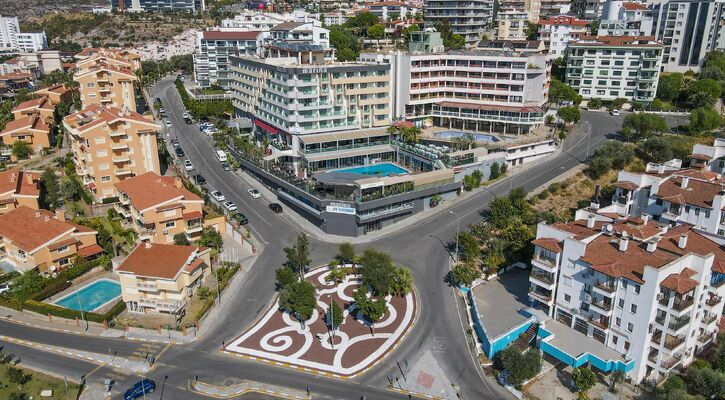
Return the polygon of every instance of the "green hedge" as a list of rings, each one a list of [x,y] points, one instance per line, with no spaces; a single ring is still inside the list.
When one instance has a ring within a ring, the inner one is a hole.
[[[6,273],[2,275],[0,275],[0,283],[4,283],[17,277],[20,276],[20,273],[16,271],[11,271],[13,272]]]
[[[48,283],[44,288],[32,295],[31,299],[35,301],[41,301],[58,293],[66,289],[72,285],[65,279],[60,279],[56,278],[55,280]]]
[[[86,273],[100,264],[101,259],[95,259],[90,261],[83,261],[61,272],[57,277],[50,280],[49,281],[44,288],[32,295],[30,298],[36,301],[41,301],[58,293],[66,289],[72,285],[67,281],[71,281]]]
[[[51,315],[68,319],[84,318],[89,321],[98,323],[102,323],[105,321],[111,321],[122,312],[125,310],[126,306],[124,302],[120,300],[107,312],[103,314],[99,314],[91,312],[80,313],[82,312],[59,306],[53,304],[45,303],[33,300],[28,300],[23,303],[24,309],[44,315]]]
[[[102,199],[102,204],[104,204],[115,203],[119,201],[119,198],[117,197],[110,197]]]

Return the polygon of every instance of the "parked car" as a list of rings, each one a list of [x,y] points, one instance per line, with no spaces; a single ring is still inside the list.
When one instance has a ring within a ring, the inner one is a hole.
[[[172,124],[170,120],[166,120],[165,122],[165,126],[169,128],[172,127]]]
[[[225,162],[224,163],[223,161],[222,166],[224,170],[225,171],[231,171],[231,167],[229,163]]]
[[[193,122],[192,118],[190,117],[185,117],[184,120],[186,124],[192,124]]]
[[[194,169],[194,167],[191,161],[187,159],[187,160],[184,161],[184,169],[187,171],[193,171]]]
[[[223,205],[227,210],[232,211],[238,210],[237,209],[237,207],[234,202],[230,201],[225,201],[223,204]]]
[[[158,110],[159,113],[163,114],[165,113],[165,109],[162,107],[161,106]]]
[[[213,128],[214,126],[213,124],[206,122],[204,122],[199,125],[200,132],[210,128]]]
[[[269,207],[273,212],[277,213],[281,213],[283,210],[281,205],[277,203],[271,203],[270,202]]]
[[[175,150],[176,155],[179,157],[184,157],[185,155],[185,153],[181,147],[176,147]]]
[[[612,109],[610,112],[611,115],[614,116],[619,116],[620,114],[620,110],[616,109]]]
[[[244,214],[240,213],[234,213],[232,216],[233,219],[237,221],[240,225],[244,225],[248,224],[248,220],[246,216]]]
[[[221,202],[225,201],[225,197],[221,192],[217,190],[218,191],[212,191],[210,194],[211,197],[215,200]]]
[[[189,117],[189,113],[187,112],[183,112],[182,114],[182,118],[187,118]]]
[[[178,138],[173,138],[171,141],[172,146],[176,148],[180,147],[180,142],[179,144]]]
[[[10,291],[10,289],[11,283],[9,282],[1,284],[0,285],[0,294],[3,294],[9,291]]]
[[[125,392],[124,396],[124,400],[134,400],[143,397],[147,394],[154,392],[156,386],[154,380],[144,379],[135,384],[129,389]]]
[[[195,177],[197,184],[201,185],[205,185],[207,182],[204,176],[200,174],[197,174]]]
[[[248,190],[248,192],[252,198],[257,199],[261,197],[261,193],[255,188],[252,188]]]
[[[158,97],[155,98],[155,103],[161,105],[162,103],[161,99]]]

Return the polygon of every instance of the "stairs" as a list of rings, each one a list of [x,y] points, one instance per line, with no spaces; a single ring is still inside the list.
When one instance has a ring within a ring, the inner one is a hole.
[[[539,323],[532,323],[527,330],[523,333],[521,335],[513,344],[522,351],[526,350],[530,346],[532,342],[535,338],[537,334]]]

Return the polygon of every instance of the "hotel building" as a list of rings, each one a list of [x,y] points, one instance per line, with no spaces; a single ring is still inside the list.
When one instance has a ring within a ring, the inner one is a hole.
[[[261,31],[235,30],[228,30],[210,30],[197,33],[196,48],[194,55],[194,77],[197,85],[201,87],[208,87],[214,84],[229,87],[229,71],[230,57],[234,55],[255,55],[261,45]]]
[[[433,27],[444,20],[450,23],[452,33],[462,35],[467,43],[474,43],[480,40],[488,27],[492,27],[494,12],[494,0],[425,0],[424,10],[426,26]]]
[[[655,98],[659,76],[663,51],[662,45],[651,37],[582,36],[579,40],[569,43],[567,56],[566,81],[573,88],[585,99],[598,98],[602,100],[611,100],[622,98],[643,103],[649,103]]]
[[[111,106],[119,108],[125,108],[133,112],[137,110],[136,98],[138,86],[138,78],[134,72],[140,68],[140,56],[128,52],[114,51],[102,49],[75,64],[77,68],[73,79],[78,82],[81,102],[84,108],[92,105],[105,106]]]
[[[63,123],[66,130],[69,134],[76,172],[84,184],[94,195],[97,201],[116,195],[115,184],[127,178],[149,172],[159,173],[159,161],[157,151],[157,137],[160,127],[151,120],[127,109],[92,105],[64,118]]]

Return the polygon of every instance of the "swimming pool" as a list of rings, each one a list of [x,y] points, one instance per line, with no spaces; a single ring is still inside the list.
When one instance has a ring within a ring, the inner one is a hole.
[[[16,266],[11,262],[7,260],[0,260],[0,272],[7,273],[8,273],[12,272],[16,270]]]
[[[451,139],[461,137],[466,135],[466,133],[461,131],[442,131],[434,134],[436,136],[440,138],[447,139]],[[486,134],[473,134],[474,140],[477,142],[495,142],[500,141],[495,136]]]
[[[109,279],[100,279],[89,284],[73,292],[52,303],[54,304],[63,307],[79,311],[93,311],[117,299],[121,294],[121,289],[120,284]]]
[[[390,163],[378,163],[369,165],[338,170],[333,172],[341,172],[361,174],[365,175],[374,176],[385,176],[397,174],[404,174],[408,173],[408,171],[394,164]]]

